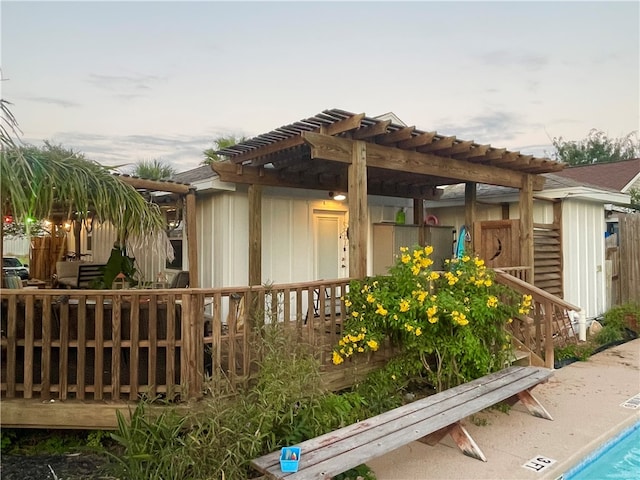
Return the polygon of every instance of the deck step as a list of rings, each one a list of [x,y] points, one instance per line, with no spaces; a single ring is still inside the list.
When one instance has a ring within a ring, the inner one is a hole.
[[[531,352],[515,348],[512,352],[512,356],[509,363],[510,365],[525,366],[531,366]]]

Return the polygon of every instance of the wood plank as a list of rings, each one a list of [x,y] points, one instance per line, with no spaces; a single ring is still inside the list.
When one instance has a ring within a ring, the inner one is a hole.
[[[368,149],[369,145],[362,141],[352,142],[351,160],[348,173],[349,191],[348,201],[349,213],[348,225],[350,234],[349,242],[349,275],[363,279],[367,274],[368,228],[368,204],[367,181]]]
[[[186,196],[185,201],[186,224],[185,228],[186,230],[188,250],[189,284],[190,288],[198,288],[200,280],[199,273],[197,224],[196,201],[196,195],[195,188],[192,188]]]
[[[414,125],[409,127],[404,127],[394,131],[381,135],[376,138],[376,142],[382,145],[388,145],[396,143],[401,141],[405,141],[411,138],[413,133],[415,129]]]
[[[441,150],[447,149],[452,147],[456,139],[456,136],[446,136],[448,137],[441,138],[426,145],[418,148],[418,152],[425,153]]]
[[[405,149],[411,149],[430,144],[435,136],[437,132],[425,132],[414,136],[407,140],[402,141],[398,143],[398,148]]]
[[[363,140],[379,135],[386,133],[388,127],[391,123],[391,120],[385,120],[383,121],[379,121],[369,126],[360,128],[352,132],[352,138],[355,140]]]
[[[175,364],[176,358],[176,338],[175,334],[176,330],[176,308],[167,308],[167,315],[166,362],[165,368],[166,370],[166,382],[167,396],[170,401],[176,393],[176,368]],[[170,295],[168,301],[168,305],[175,305],[175,296]]]
[[[24,360],[24,390],[23,394],[24,398],[29,399],[33,397],[33,381],[34,359],[34,337],[35,333],[34,328],[34,298],[30,296],[25,299],[25,327]]]
[[[51,380],[51,370],[52,324],[52,297],[48,296],[43,298],[42,303],[42,345],[41,368],[41,382],[40,398],[43,400],[49,400],[50,396]]]
[[[97,295],[96,298],[94,318],[95,319],[94,332],[94,363],[94,387],[93,398],[96,400],[102,400],[104,397],[104,392],[103,377],[105,365],[104,364],[104,295]]]
[[[140,368],[139,361],[139,349],[138,349],[140,321],[140,309],[139,296],[134,296],[131,298],[130,313],[130,328],[129,371],[129,383],[130,387],[129,396],[129,400],[136,400],[138,397],[138,369]]]
[[[77,331],[77,358],[76,383],[77,387],[76,394],[76,399],[83,400],[85,397],[85,384],[86,362],[86,342],[87,338],[86,333],[87,311],[86,296],[82,295],[78,300]]]
[[[457,421],[501,401],[511,397],[517,392],[530,388],[547,379],[552,375],[552,371],[534,367],[509,367],[509,368],[384,413],[377,416],[304,442],[299,445],[304,453],[300,463],[300,470],[297,474],[287,475],[287,479],[328,478],[405,444],[448,426]],[[261,472],[279,476],[278,451],[251,461],[252,465]]]
[[[111,400],[118,400],[120,396],[120,374],[121,350],[122,308],[121,296],[114,296],[112,302],[112,340],[113,344],[111,350],[112,354],[111,367]]]
[[[154,294],[150,296],[149,306],[148,327],[147,368],[147,392],[150,398],[155,398],[157,391],[157,383],[156,379],[157,367],[158,345],[158,296]],[[174,308],[172,303],[167,302],[167,310],[170,308]]]
[[[6,381],[7,385],[7,398],[11,398],[15,397],[16,391],[17,350],[17,295],[8,297],[7,339],[7,347],[6,370],[7,377]]]
[[[429,153],[422,153],[403,150],[396,148],[367,143],[367,166],[373,167],[456,179],[462,181],[472,181],[494,185],[499,185],[522,188],[524,179],[531,177],[534,190],[540,190],[544,184],[544,177],[537,175],[523,174],[516,171],[434,155]],[[303,136],[305,140],[311,147],[311,157],[347,163],[351,163],[350,146],[353,140],[336,137],[329,137],[318,134],[306,132]]]
[[[449,432],[454,441],[464,454],[473,458],[486,462],[488,460],[477,444],[465,428],[458,421],[452,425]]]
[[[249,286],[262,285],[262,273],[261,269],[262,261],[262,186],[253,184],[249,186],[248,193],[249,243],[249,249],[248,253],[249,261]]]
[[[68,381],[69,363],[68,363],[70,343],[69,342],[69,303],[65,303],[59,305],[60,325],[60,343],[59,378],[59,397],[62,401],[67,399],[69,390]]]

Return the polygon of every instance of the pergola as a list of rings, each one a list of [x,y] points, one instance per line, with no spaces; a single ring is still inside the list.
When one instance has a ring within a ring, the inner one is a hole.
[[[331,109],[309,118],[279,128],[218,152],[225,157],[225,161],[212,163],[212,167],[222,181],[249,184],[249,280],[251,285],[260,284],[261,274],[261,186],[272,186],[347,192],[349,213],[349,264],[351,276],[362,277],[366,275],[367,229],[368,223],[367,194],[409,198],[414,200],[414,223],[421,224],[423,220],[423,199],[438,199],[438,186],[465,182],[465,224],[472,225],[475,220],[476,184],[481,183],[520,188],[520,248],[522,265],[533,268],[533,192],[542,189],[545,179],[539,174],[561,170],[564,164],[545,158],[541,158],[439,134],[374,118],[337,109]]]
[[[189,271],[190,287],[195,288],[199,287],[199,269],[197,243],[196,210],[196,189],[187,184],[168,180],[153,180],[127,175],[121,174],[117,176],[124,182],[135,188],[142,196],[147,196],[152,192],[166,192],[169,194],[163,199],[154,200],[158,203],[168,203],[175,202],[177,198],[184,198],[184,215]]]

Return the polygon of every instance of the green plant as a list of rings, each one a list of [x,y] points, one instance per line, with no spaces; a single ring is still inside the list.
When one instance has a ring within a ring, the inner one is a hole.
[[[554,358],[558,361],[575,358],[581,361],[584,361],[592,355],[595,349],[591,341],[586,343],[574,344],[569,344],[563,347],[558,347],[554,349]]]
[[[475,415],[472,415],[471,417],[471,421],[474,425],[479,426],[487,426],[489,423],[487,419],[486,418],[482,418]]]
[[[429,257],[433,249],[429,246],[411,250],[403,246],[396,264],[389,271],[390,275],[352,281],[344,300],[348,311],[348,317],[345,323],[345,333],[334,350],[333,361],[337,365],[354,355],[377,350],[387,338],[400,349],[399,361],[395,365],[397,379],[424,374],[438,391],[463,383],[504,367],[508,359],[511,340],[504,325],[511,322],[514,316],[528,314],[533,300],[529,295],[520,296],[493,281],[493,273],[485,267],[483,259],[466,257],[446,261],[448,270],[442,273],[431,270],[432,261]]]
[[[640,304],[634,303],[627,303],[613,307],[604,314],[603,323],[604,326],[612,326],[618,330],[623,331],[628,328],[635,324],[636,330],[640,319]]]
[[[4,428],[0,430],[0,443],[1,451],[4,452],[8,451],[10,447],[12,447],[17,436],[15,430]]]
[[[366,465],[361,465],[348,471],[333,477],[334,480],[376,480],[375,473]]]

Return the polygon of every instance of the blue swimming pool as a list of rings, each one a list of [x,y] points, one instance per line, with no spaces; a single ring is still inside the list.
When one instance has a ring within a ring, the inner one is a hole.
[[[622,432],[599,448],[576,466],[563,475],[563,480],[640,480],[640,422]]]

